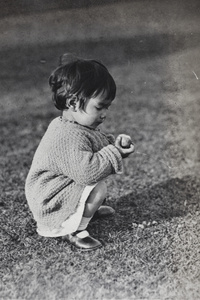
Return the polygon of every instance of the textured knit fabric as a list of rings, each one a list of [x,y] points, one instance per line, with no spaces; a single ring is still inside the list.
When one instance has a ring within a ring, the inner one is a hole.
[[[61,226],[63,222],[76,212],[84,188],[88,185],[96,183],[110,175],[122,172],[122,157],[118,150],[114,145],[114,137],[111,135],[107,135],[98,130],[91,129],[77,124],[63,120],[60,116],[52,121],[42,139],[35,153],[29,173],[26,180],[25,190],[26,196],[29,206],[38,225],[41,230],[52,230]]]

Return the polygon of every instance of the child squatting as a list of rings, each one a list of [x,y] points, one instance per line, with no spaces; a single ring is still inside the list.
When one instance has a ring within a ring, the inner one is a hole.
[[[101,247],[102,243],[91,236],[86,229],[92,217],[101,217],[114,214],[114,209],[104,204],[107,192],[105,180],[109,175],[122,173],[122,160],[134,152],[134,146],[129,135],[121,134],[115,139],[113,135],[102,132],[98,127],[106,119],[107,111],[116,95],[116,85],[108,70],[101,62],[77,58],[70,54],[65,54],[61,57],[59,65],[52,73],[49,79],[49,84],[51,88],[55,107],[61,111],[61,116],[54,119],[47,129],[35,153],[25,184],[25,193],[30,209],[37,224],[37,231],[39,235],[46,237],[60,237],[77,248],[84,250],[92,250]]]

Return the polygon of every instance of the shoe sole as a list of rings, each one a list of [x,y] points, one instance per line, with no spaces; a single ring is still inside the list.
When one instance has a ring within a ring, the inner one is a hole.
[[[73,249],[79,250],[83,252],[91,251],[96,250],[102,247],[104,245],[100,244],[95,247],[87,248],[83,248],[79,247],[73,243],[71,242],[67,239],[63,239],[63,241],[68,243],[71,247]]]
[[[73,250],[84,252],[88,252],[96,250],[102,248],[102,245],[96,246],[98,247],[90,248],[80,248],[70,243],[69,243],[71,247],[72,250],[75,251]]]

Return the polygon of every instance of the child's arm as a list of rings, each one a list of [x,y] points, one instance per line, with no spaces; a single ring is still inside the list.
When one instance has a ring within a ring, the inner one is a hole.
[[[109,142],[109,143],[114,145],[115,143],[115,139],[114,135],[110,134],[105,134]]]
[[[93,152],[92,145],[88,139],[87,141],[85,137],[77,135],[77,140],[74,139],[66,143],[62,151],[62,161],[59,161],[59,167],[62,171],[62,173],[70,178],[76,182],[80,184],[87,185],[97,182],[104,179],[108,176],[112,174],[118,174],[122,173],[122,156],[120,152],[117,147],[111,144],[102,148],[102,149],[96,152]]]

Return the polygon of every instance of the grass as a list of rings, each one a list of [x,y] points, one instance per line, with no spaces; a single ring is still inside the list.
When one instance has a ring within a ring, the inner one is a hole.
[[[171,34],[143,37],[144,44],[140,44],[141,37],[136,37],[133,44],[130,39],[104,41],[100,44],[92,41],[64,43],[49,45],[27,47],[1,52],[1,92],[1,131],[0,138],[1,150],[0,165],[1,249],[0,253],[1,267],[0,299],[34,299],[105,300],[109,299],[188,300],[198,300],[200,293],[200,253],[199,249],[200,211],[199,201],[200,193],[199,170],[200,165],[199,136],[199,84],[192,71],[200,75],[200,70],[196,63],[200,59],[198,50],[199,42],[197,36],[184,37],[180,34],[175,38]],[[116,215],[109,219],[94,222],[88,227],[92,235],[104,242],[104,247],[91,253],[84,253],[73,249],[59,239],[42,238],[36,234],[34,221],[27,205],[24,193],[24,183],[35,150],[50,121],[58,114],[51,103],[47,80],[51,71],[56,65],[57,57],[67,49],[82,56],[98,57],[106,63],[117,82],[118,94],[103,129],[116,135],[125,132],[133,137],[136,147],[136,153],[124,161],[124,174],[108,178],[108,203],[116,209]],[[114,41],[116,52],[111,52]],[[136,43],[136,50],[130,51]]]

